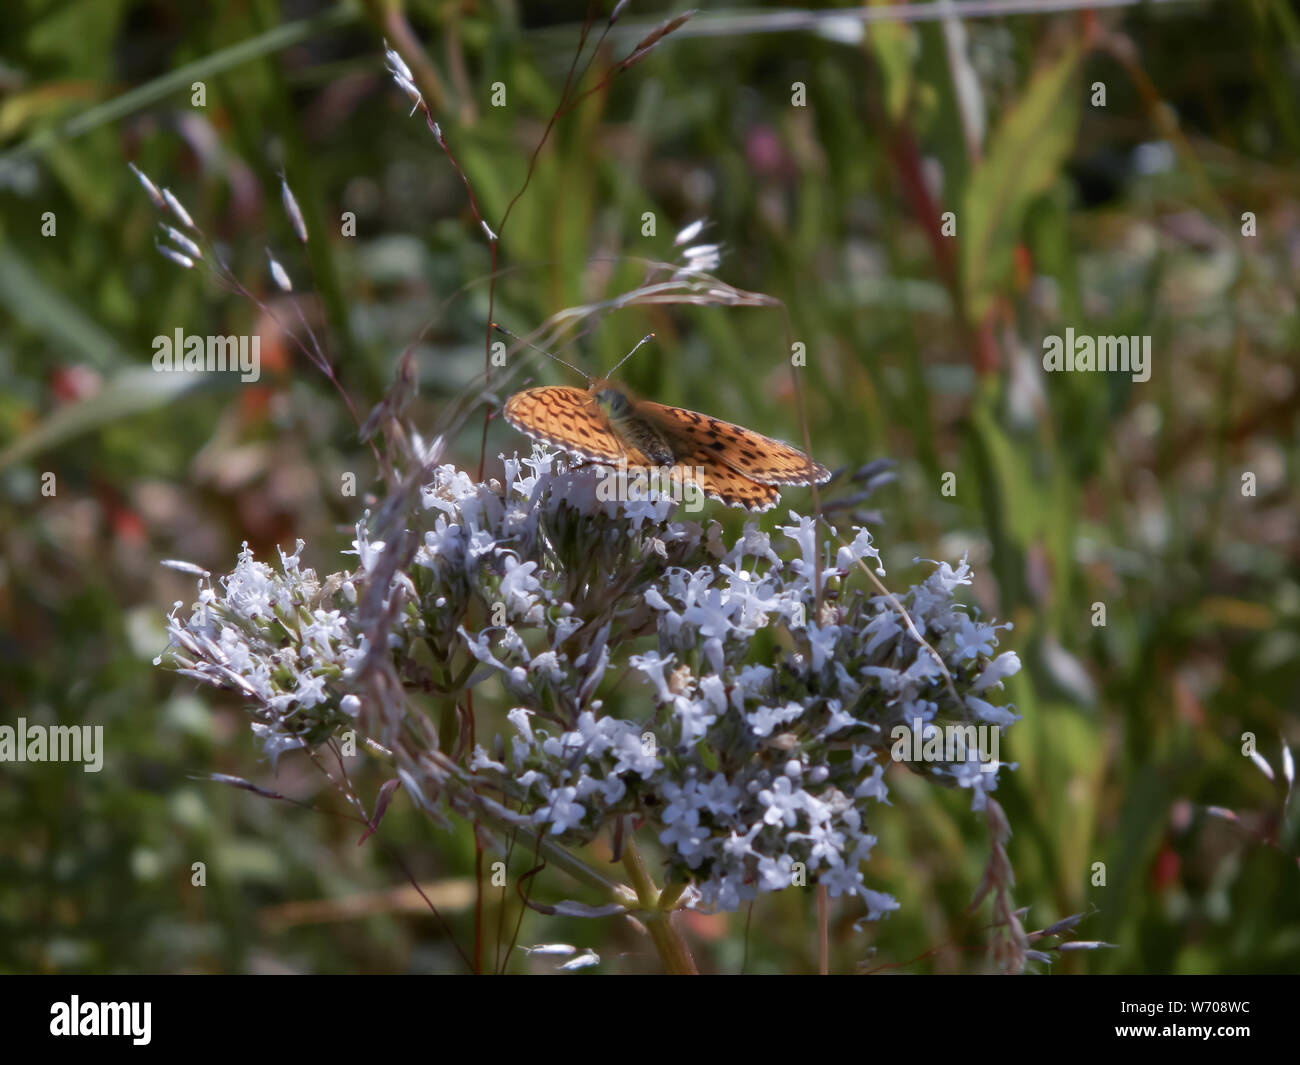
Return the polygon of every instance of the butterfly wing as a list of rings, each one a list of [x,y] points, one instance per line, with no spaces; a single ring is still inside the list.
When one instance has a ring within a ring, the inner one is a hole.
[[[625,448],[587,392],[577,388],[562,386],[545,386],[525,390],[512,395],[504,407],[504,417],[510,425],[536,440],[562,449],[587,460],[602,463],[616,463],[627,456]]]
[[[672,438],[677,465],[697,468],[700,487],[708,496],[728,505],[761,512],[773,508],[779,497],[779,484],[809,484],[809,464],[802,452],[744,428],[695,412],[643,401],[636,404],[636,413],[650,420]],[[505,403],[504,418],[515,428],[534,439],[597,463],[627,462],[630,467],[652,465],[638,449],[625,445],[586,390],[563,386],[544,386],[518,392]],[[818,484],[828,479],[830,472],[814,462],[811,473]]]
[[[677,466],[694,467],[695,480],[706,495],[730,506],[746,508],[753,511],[765,511],[772,508],[779,499],[779,487],[755,482],[718,460],[715,456],[698,446],[677,455]]]
[[[812,462],[796,448],[740,426],[700,413],[641,400],[637,405],[637,413],[652,420],[666,432],[746,479],[764,485],[801,485],[825,483],[830,477],[830,471],[820,464]]]

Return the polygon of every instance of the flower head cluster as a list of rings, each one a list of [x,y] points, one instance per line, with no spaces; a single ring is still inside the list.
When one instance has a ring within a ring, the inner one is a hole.
[[[477,483],[449,465],[438,468],[422,493],[415,550],[396,572],[378,566],[386,547],[357,526],[358,569],[320,583],[288,555],[277,574],[245,552],[219,595],[205,587],[189,621],[171,620],[170,666],[247,695],[269,753],[326,738],[331,730],[366,725],[364,672],[371,645],[381,642],[405,684],[452,700],[469,687],[504,692],[510,735],[466,753],[460,779],[560,844],[586,841],[625,818],[655,832],[673,878],[693,881],[700,904],[730,908],[760,892],[818,881],[833,895],[859,895],[873,916],[896,906],[889,896],[867,889],[862,868],[875,841],[868,827],[874,804],[888,801],[884,773],[897,727],[1006,726],[1015,714],[987,700],[1020,665],[1013,653],[996,654],[999,627],[973,617],[954,596],[972,578],[968,564],[942,565],[903,596],[872,593],[854,575],[880,559],[866,529],[835,548],[819,536],[813,519],[796,515],[770,535],[751,523],[729,544],[719,524],[674,521],[671,500],[607,501],[597,495],[598,472],[537,448],[528,458],[505,460],[505,485]],[[941,757],[908,763],[942,782],[970,789],[976,808],[997,784],[997,765]],[[380,571],[387,575],[393,622],[379,638],[360,622],[358,595]]]
[[[300,539],[292,556],[280,551],[280,571],[256,560],[245,543],[233,572],[220,581],[220,594],[204,579],[188,618],[178,617],[182,603],[176,603],[168,621],[169,647],[153,662],[212,685],[236,691],[251,702],[252,728],[273,760],[286,750],[320,742],[353,724],[361,701],[348,693],[346,680],[366,654],[365,640],[357,638],[345,612],[356,603],[356,587],[348,577],[332,577],[323,587],[312,570],[301,568],[300,557],[305,544]]]

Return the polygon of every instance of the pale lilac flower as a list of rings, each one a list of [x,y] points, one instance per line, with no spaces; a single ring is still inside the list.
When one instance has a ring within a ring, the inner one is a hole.
[[[587,812],[581,805],[575,801],[576,790],[573,786],[553,788],[548,801],[538,809],[536,816],[539,823],[550,823],[552,834],[558,835],[578,825]]]
[[[1004,678],[1019,672],[1021,665],[1018,655],[1014,652],[1005,652],[992,660],[970,687],[972,691],[979,692],[995,686],[1001,687],[1001,683]]]
[[[787,827],[793,827],[798,821],[798,812],[805,806],[805,794],[797,789],[788,777],[778,777],[770,788],[761,790],[758,794],[759,803],[766,808],[763,819],[766,824],[773,825],[783,824]]]
[[[790,702],[782,707],[762,706],[747,715],[747,719],[754,735],[762,737],[770,736],[775,728],[796,720],[803,715],[804,709],[799,703]]]

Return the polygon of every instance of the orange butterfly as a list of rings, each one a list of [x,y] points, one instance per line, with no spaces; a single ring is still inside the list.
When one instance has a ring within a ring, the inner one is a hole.
[[[728,505],[762,511],[772,508],[779,497],[779,486],[821,484],[830,479],[830,472],[795,448],[732,423],[692,411],[641,400],[623,386],[604,379],[589,379],[588,389],[547,385],[517,392],[505,403],[504,418],[515,428],[535,439],[597,464],[625,465],[631,470],[669,470],[696,481],[705,494]],[[650,333],[623,361],[651,337]]]

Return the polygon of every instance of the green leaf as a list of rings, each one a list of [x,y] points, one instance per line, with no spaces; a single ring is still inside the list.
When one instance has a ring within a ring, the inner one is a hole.
[[[259,35],[208,55],[126,91],[76,115],[62,125],[40,130],[24,142],[0,154],[0,165],[10,165],[17,160],[43,153],[56,143],[76,138],[90,131],[162,102],[174,94],[188,92],[194,82],[207,79],[269,54],[289,48],[356,19],[357,14],[347,6],[341,5],[300,20],[279,25]]]
[[[1081,56],[1076,47],[1032,78],[1022,99],[1005,116],[988,140],[988,150],[974,171],[966,188],[961,223],[963,286],[971,319],[979,321],[1012,268],[1012,255],[1026,211],[1034,199],[1052,185],[1072,146],[1078,115],[1077,90],[1073,79]]]
[[[47,338],[50,347],[64,353],[66,361],[85,361],[103,371],[126,361],[116,341],[82,310],[76,301],[43,281],[28,261],[12,248],[0,248],[0,306],[4,306],[16,321],[22,322],[35,333]]]
[[[0,470],[29,459],[42,452],[109,423],[174,402],[179,395],[202,384],[205,375],[189,373],[159,373],[146,366],[119,371],[93,395],[60,408],[0,453]]]
[[[917,49],[914,32],[910,26],[895,20],[883,20],[867,24],[868,41],[873,55],[879,65],[884,85],[884,93],[887,113],[892,121],[899,122],[902,118],[912,92],[912,61]],[[871,6],[885,6],[890,0],[870,0]]]

